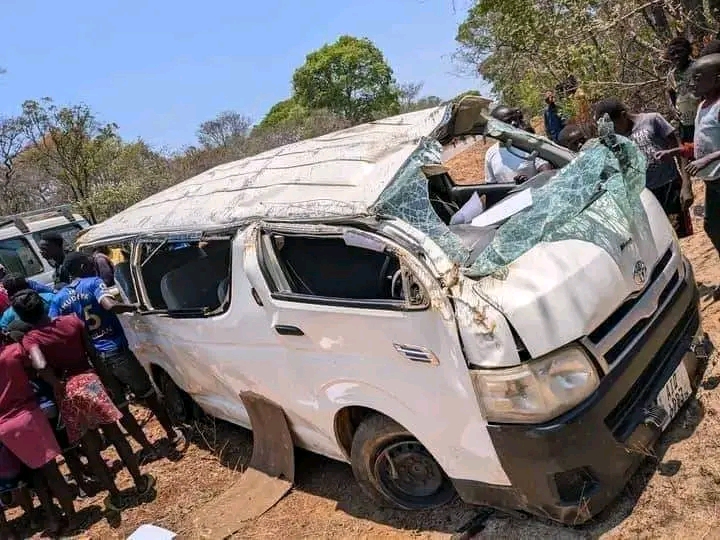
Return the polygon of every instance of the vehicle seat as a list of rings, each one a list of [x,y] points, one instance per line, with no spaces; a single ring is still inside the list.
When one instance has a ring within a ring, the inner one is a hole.
[[[221,282],[228,277],[228,270],[229,266],[223,257],[206,257],[189,263],[166,274],[162,279],[160,285],[161,293],[169,311],[196,308],[206,308],[210,311],[217,309],[223,303],[218,298],[218,292]]]

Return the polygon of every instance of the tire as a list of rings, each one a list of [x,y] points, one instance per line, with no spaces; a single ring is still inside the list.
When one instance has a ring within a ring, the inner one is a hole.
[[[354,436],[351,449],[351,465],[355,476],[363,491],[372,499],[380,505],[389,505],[406,510],[421,510],[439,507],[453,500],[456,494],[453,485],[438,463],[413,435],[400,425],[386,416],[376,414],[363,419]]]
[[[159,369],[158,386],[163,397],[163,401],[170,417],[170,418],[175,425],[185,424],[190,422],[197,417],[197,406],[189,395],[180,388],[165,371]]]

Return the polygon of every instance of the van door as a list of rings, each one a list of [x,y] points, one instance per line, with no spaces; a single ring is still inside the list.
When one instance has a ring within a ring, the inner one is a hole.
[[[133,251],[132,277],[142,309],[140,313],[124,316],[123,321],[131,346],[144,365],[160,367],[209,414],[249,428],[249,420],[238,394],[247,389],[259,390],[258,385],[272,381],[272,387],[280,386],[285,393],[293,381],[283,384],[285,354],[272,333],[265,329],[264,313],[252,298],[249,284],[243,271],[244,234],[186,235],[165,235],[139,241]],[[262,388],[271,399],[275,397]]]
[[[454,424],[460,432],[478,409],[458,340],[451,306],[428,270],[403,248],[377,235],[350,228],[261,226],[248,242],[245,257],[245,270],[254,291],[255,299],[265,309],[267,327],[284,346],[289,356],[288,368],[296,382],[296,402],[287,404],[306,425],[314,426],[333,442],[336,438],[333,428],[335,413],[345,405],[357,405],[375,409],[401,423],[429,448],[443,448],[441,433]],[[458,410],[465,410],[468,414],[458,418]],[[443,463],[443,456],[436,456],[439,462]]]

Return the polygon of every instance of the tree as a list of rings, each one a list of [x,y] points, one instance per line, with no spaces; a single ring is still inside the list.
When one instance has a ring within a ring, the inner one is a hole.
[[[48,97],[40,101],[27,101],[22,105],[23,112],[20,121],[30,147],[27,151],[26,157],[48,175],[58,180],[68,191],[73,201],[78,204],[82,212],[91,223],[97,222],[97,216],[91,200],[95,188],[103,182],[103,176],[119,153],[122,147],[115,124],[101,124],[86,105],[77,105],[69,107],[57,107]]]
[[[311,109],[325,109],[340,115],[354,123],[368,121],[380,116],[396,113],[399,109],[399,100],[392,70],[386,61],[381,51],[368,39],[360,39],[349,36],[342,36],[334,43],[325,45],[319,49],[307,55],[305,64],[296,70],[293,76],[293,87],[295,96],[300,104]]]
[[[23,132],[21,123],[18,118],[0,118],[0,162],[1,160],[0,169],[5,182],[9,182],[12,178],[16,170],[16,160],[26,142]]]
[[[544,91],[556,89],[562,94],[570,77],[575,77],[582,91],[577,94],[592,99],[610,95],[620,98],[637,111],[664,104],[662,97],[668,65],[664,63],[663,56],[667,41],[680,33],[696,40],[717,31],[716,9],[720,4],[717,0],[667,0],[663,1],[631,0],[621,3],[604,0],[476,0],[465,21],[460,25],[456,39],[460,45],[458,56],[461,61],[477,69],[484,78],[493,84],[495,92],[503,102],[538,112],[542,109]],[[579,100],[569,100],[570,110],[577,112],[583,105]]]
[[[234,111],[223,111],[219,115],[213,119],[202,123],[197,132],[197,136],[200,143],[204,146],[209,148],[216,147],[227,147],[232,143],[244,139],[249,132],[252,123],[250,119]]]
[[[309,114],[309,110],[305,107],[303,107],[296,98],[292,97],[279,102],[272,106],[264,118],[256,127],[257,129],[264,130],[268,128],[272,128],[288,122],[302,122]]]

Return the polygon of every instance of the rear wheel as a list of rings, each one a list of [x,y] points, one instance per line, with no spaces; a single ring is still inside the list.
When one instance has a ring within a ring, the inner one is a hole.
[[[456,496],[451,482],[434,458],[413,435],[391,419],[382,415],[372,415],[363,420],[354,436],[351,451],[351,462],[354,474],[363,490],[378,503],[390,503],[397,507],[408,510],[419,510],[433,508],[446,504]]]
[[[158,386],[163,398],[164,404],[173,423],[178,424],[188,423],[196,418],[198,408],[190,396],[175,384],[171,377],[164,371],[160,370],[158,377]]]

